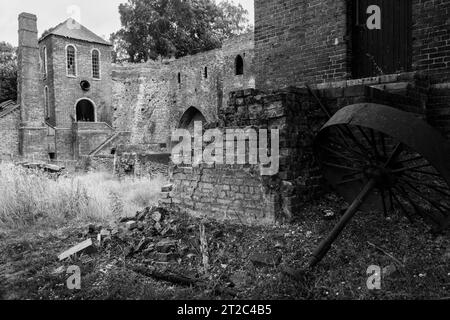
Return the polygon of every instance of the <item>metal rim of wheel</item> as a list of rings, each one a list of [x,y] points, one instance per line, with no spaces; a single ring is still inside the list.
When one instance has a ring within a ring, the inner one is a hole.
[[[348,222],[358,210],[375,210],[383,212],[387,216],[393,211],[400,212],[413,223],[418,216],[439,230],[448,228],[450,221],[450,146],[447,140],[416,114],[406,112],[384,105],[367,103],[348,106],[338,111],[321,130],[315,140],[315,152],[325,178],[329,185],[333,188],[351,204],[347,214],[335,228],[330,236],[315,254],[312,264],[316,264],[325,255],[332,243]]]

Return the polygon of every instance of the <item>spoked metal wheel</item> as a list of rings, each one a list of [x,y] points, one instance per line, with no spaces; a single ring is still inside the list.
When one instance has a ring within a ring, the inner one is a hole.
[[[351,204],[339,223],[314,253],[309,265],[314,266],[324,257],[337,237],[358,210],[378,210],[387,216],[393,212],[400,212],[412,222],[419,217],[438,229],[446,229],[450,224],[450,146],[444,138],[416,115],[385,106],[374,104],[359,104],[344,108],[337,112],[321,130],[315,142],[316,155],[322,167],[324,176],[328,183]]]

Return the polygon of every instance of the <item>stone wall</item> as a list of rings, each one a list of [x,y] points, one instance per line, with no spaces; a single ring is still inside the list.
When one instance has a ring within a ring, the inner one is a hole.
[[[219,111],[227,102],[229,92],[239,89],[254,87],[253,62],[253,43],[251,35],[245,35],[226,41],[223,48],[173,60],[153,61],[143,64],[133,64],[117,65],[113,67],[113,126],[119,130],[132,132],[131,141],[132,145],[167,144],[172,131],[177,128],[183,115],[189,108],[194,107],[200,111],[209,123],[217,122]],[[235,76],[235,59],[238,54],[244,56],[244,75]]]

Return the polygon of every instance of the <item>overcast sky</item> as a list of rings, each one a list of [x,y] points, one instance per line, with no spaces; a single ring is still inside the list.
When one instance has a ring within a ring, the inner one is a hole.
[[[127,0],[0,0],[0,41],[5,41],[17,46],[17,32],[18,24],[17,20],[18,16],[21,12],[26,12],[35,14],[38,18],[38,24],[39,36],[44,31],[55,26],[69,17],[74,16],[79,16],[79,22],[100,36],[108,38],[110,34],[120,29],[120,18],[118,12],[118,7],[120,3],[127,2]],[[253,0],[234,0],[234,2],[242,4],[250,13],[250,19],[253,24],[254,18],[254,7]],[[77,13],[79,7],[80,14]]]

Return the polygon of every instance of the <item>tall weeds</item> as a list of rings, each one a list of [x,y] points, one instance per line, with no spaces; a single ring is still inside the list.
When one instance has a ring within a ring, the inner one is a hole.
[[[0,167],[0,228],[16,229],[36,224],[40,222],[49,223],[62,223],[79,220],[83,221],[90,220],[105,221],[117,218],[119,216],[131,216],[144,207],[155,204],[158,200],[160,191],[165,182],[164,178],[146,179],[125,179],[120,181],[115,177],[106,173],[90,173],[82,175],[61,177],[57,180],[49,178],[46,174],[39,171],[33,171],[9,164],[2,163]]]

